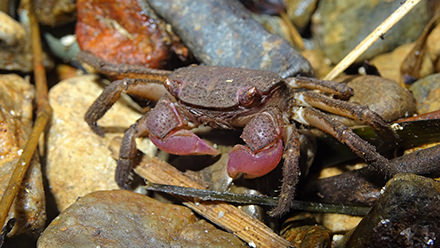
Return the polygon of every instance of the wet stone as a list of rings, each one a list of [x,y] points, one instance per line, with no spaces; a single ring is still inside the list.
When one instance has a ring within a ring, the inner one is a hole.
[[[152,68],[171,68],[182,64],[182,62],[190,59],[189,51],[180,41],[178,37],[172,32],[169,26],[154,14],[145,1],[129,0],[111,1],[77,0],[78,16],[75,31],[79,47],[84,51],[89,51],[104,60],[116,64],[120,63],[127,64],[136,64]]]
[[[39,248],[64,247],[184,247],[246,247],[243,242],[233,235],[220,230],[205,221],[199,221],[193,213],[187,207],[160,202],[149,197],[128,191],[122,190],[93,192],[81,198],[63,212],[51,223],[40,237],[37,244]]]
[[[54,26],[58,26],[75,21],[76,17],[76,1],[72,0],[36,0],[33,4],[35,7],[35,11],[39,22],[46,25]]]
[[[321,225],[317,223],[314,216],[309,213],[300,212],[288,218],[284,221],[283,226],[280,233],[281,236],[292,243],[296,247],[306,248],[309,247],[330,247],[330,230]]]
[[[410,92],[402,87],[394,81],[375,76],[359,76],[348,82],[348,86],[354,89],[354,96],[350,98],[350,102],[355,102],[367,106],[381,116],[387,121],[392,121],[405,116],[411,116],[416,110],[416,104]]]
[[[22,153],[25,143],[29,136],[32,126],[34,92],[34,88],[30,83],[19,76],[14,74],[4,74],[0,76],[0,195],[3,195],[13,172]],[[40,162],[36,156],[31,160],[29,168],[23,180],[23,185],[11,207],[7,220],[11,218],[16,218],[15,226],[9,234],[11,236],[21,233],[39,233],[44,227],[46,220],[46,213],[45,194],[43,184],[43,180]]]
[[[377,201],[368,215],[364,217],[360,223],[351,235],[347,243],[346,247],[438,247],[440,240],[439,236],[440,232],[440,183],[434,180],[412,174],[398,174],[386,184],[384,193]]]
[[[116,164],[109,149],[111,141],[116,137],[121,137],[126,129],[138,119],[141,115],[128,106],[126,101],[119,99],[98,123],[105,129],[105,138],[100,137],[93,132],[84,120],[85,113],[94,100],[98,97],[103,88],[96,82],[96,77],[90,75],[71,78],[60,82],[50,90],[49,97],[53,112],[50,129],[48,133],[48,142],[46,168],[47,177],[50,189],[60,210],[64,209],[74,202],[77,198],[97,190],[118,189],[114,179]],[[138,147],[150,156],[156,149],[148,139],[141,139]]]
[[[18,70],[28,72],[32,70],[32,63],[31,46],[29,40],[29,34],[21,24],[3,12],[0,11],[0,69],[13,70]]]
[[[426,113],[438,110],[440,109],[440,74],[433,74],[415,82],[410,88],[417,102],[417,112],[420,114]]]
[[[312,28],[328,58],[334,63],[338,62],[347,54],[396,9],[400,6],[401,1],[370,0],[368,1],[346,0],[338,0],[336,1],[320,1],[316,12],[312,20]],[[378,41],[362,56],[357,61],[368,59],[378,54],[389,51],[402,44],[414,41],[419,36],[430,19],[432,15],[432,11],[430,11],[430,1],[422,1],[385,35],[383,40]]]
[[[300,30],[304,29],[309,23],[314,10],[315,10],[317,4],[317,0],[287,0],[286,3],[286,11],[289,18],[294,25]]]

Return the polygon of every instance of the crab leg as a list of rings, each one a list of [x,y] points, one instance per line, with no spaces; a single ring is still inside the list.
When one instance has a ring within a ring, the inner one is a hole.
[[[110,63],[91,53],[87,51],[80,51],[77,57],[80,61],[84,62],[90,65],[101,73],[108,75],[113,76],[128,78],[146,79],[151,81],[155,81],[159,83],[163,82],[172,72],[167,70],[154,69],[139,65],[123,64],[114,64]]]
[[[136,144],[135,140],[136,136],[136,131],[137,123],[131,125],[124,134],[124,135],[120,149],[115,175],[115,180],[119,187],[126,189],[130,188],[131,175],[132,169],[135,167],[137,155],[138,152],[136,148]],[[141,118],[138,122],[142,122],[145,117],[141,117]]]
[[[344,83],[340,83],[333,81],[321,80],[313,78],[303,77],[292,77],[290,78],[286,78],[285,81],[290,87],[300,89],[318,90],[321,92],[331,94],[337,97],[337,98],[345,100],[350,98],[353,94],[353,90]]]
[[[386,176],[393,176],[397,171],[396,167],[391,164],[390,161],[378,153],[374,147],[354,133],[351,129],[345,126],[341,123],[333,119],[321,112],[309,107],[293,107],[293,119],[303,124],[315,127],[331,135],[339,141],[345,144],[359,157],[365,161],[377,171]]]
[[[140,96],[154,100],[162,96],[166,91],[162,84],[153,83],[149,80],[143,79],[136,79],[124,78],[126,79],[114,81],[106,87],[100,95],[91,106],[90,106],[85,115],[85,120],[94,132],[101,136],[104,136],[104,132],[101,127],[97,126],[97,121],[103,116],[120,97],[121,93],[125,93]]]
[[[315,107],[328,112],[360,121],[367,123],[389,140],[397,140],[396,134],[392,130],[381,117],[375,112],[370,110],[367,106],[363,106],[355,103],[334,99],[330,97],[311,91],[305,92],[299,92],[295,93],[295,99],[298,99],[300,104],[304,106],[310,106]]]
[[[272,216],[280,216],[290,210],[292,205],[295,194],[295,188],[298,183],[301,172],[299,166],[300,146],[300,142],[297,130],[293,125],[289,125],[286,129],[287,140],[284,151],[284,161],[282,169],[283,178],[277,206],[268,213]]]

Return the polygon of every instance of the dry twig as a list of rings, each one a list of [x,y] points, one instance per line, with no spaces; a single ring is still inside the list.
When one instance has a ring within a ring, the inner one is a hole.
[[[252,246],[261,247],[289,247],[289,242],[274,233],[271,229],[261,222],[248,215],[236,207],[227,203],[215,202],[198,202],[193,199],[188,197],[184,197],[185,202],[183,204],[218,225],[224,228],[237,236]],[[167,163],[156,158],[145,156],[139,166],[135,169],[136,173],[152,183],[172,185],[203,189],[203,186],[185,176],[175,168]]]
[[[347,55],[323,78],[326,80],[332,80],[345,70],[347,68],[362,54],[377,40],[382,36],[407,14],[410,10],[416,6],[421,0],[407,0],[383,22],[374,30],[361,42]]]
[[[48,97],[48,91],[45,70],[43,64],[43,54],[41,44],[39,26],[33,11],[32,5],[29,0],[22,2],[28,12],[29,19],[31,30],[31,38],[33,55],[34,73],[37,95],[37,100],[38,104],[37,109],[37,117],[34,126],[20,158],[17,163],[10,180],[0,202],[0,226],[3,226],[15,197],[20,189],[22,182],[30,163],[32,157],[35,152],[40,136],[44,131],[49,120],[52,114],[52,110],[49,104]]]

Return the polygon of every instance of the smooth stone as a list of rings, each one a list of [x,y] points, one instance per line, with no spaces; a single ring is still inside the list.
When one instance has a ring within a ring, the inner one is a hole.
[[[0,69],[9,70],[17,70],[25,72],[29,72],[32,71],[32,59],[30,39],[29,34],[26,30],[24,26],[20,23],[16,21],[5,13],[0,11]]]
[[[12,174],[19,160],[26,142],[29,137],[31,131],[33,119],[33,103],[35,95],[35,89],[28,81],[15,74],[2,74],[0,77],[0,195],[4,194]],[[45,193],[43,183],[43,179],[40,162],[35,155],[29,166],[28,170],[22,183],[23,188],[19,190],[16,198],[11,207],[6,221],[12,218],[17,218],[14,227],[8,235],[11,236],[22,233],[28,233],[36,234],[42,231],[45,225],[46,219],[46,208]]]
[[[367,106],[372,110],[379,114],[385,121],[392,121],[405,116],[411,116],[416,110],[416,106],[414,98],[408,90],[402,87],[394,81],[375,76],[359,76],[348,82],[348,86],[354,89],[354,96],[350,98],[350,102],[355,102]]]
[[[419,80],[415,82],[410,86],[410,90],[411,90],[417,102],[417,112],[420,114],[428,113],[433,111],[440,110],[440,73],[438,74],[433,74]]]
[[[381,196],[375,204],[369,214],[363,218],[351,235],[345,247],[438,247],[439,243],[440,225],[440,183],[432,179],[412,174],[398,174],[387,183]]]
[[[300,30],[305,29],[308,24],[310,23],[312,15],[316,8],[318,0],[286,0],[286,11],[289,18],[292,23]]]
[[[109,149],[111,141],[116,137],[121,137],[126,129],[138,119],[141,115],[128,106],[124,100],[117,101],[98,123],[106,129],[105,138],[100,137],[92,131],[84,120],[84,114],[103,89],[96,81],[96,77],[92,75],[71,78],[61,81],[50,90],[49,97],[53,112],[51,127],[48,133],[48,144],[46,168],[49,186],[57,204],[58,209],[63,210],[71,204],[78,198],[94,191],[100,190],[117,189],[118,187],[114,179],[116,164]],[[156,149],[148,139],[142,139],[141,141],[145,149],[141,149],[151,156]]]
[[[187,247],[248,247],[234,235],[220,230],[205,221],[199,221],[191,210],[183,206],[160,202],[147,196],[124,190],[113,190],[111,191],[100,191],[91,193],[81,198],[60,214],[57,218],[53,220],[40,237],[37,244],[38,248],[67,247]]]
[[[368,35],[372,31],[379,25],[395,10],[401,5],[401,1],[372,0],[368,1],[346,0],[338,0],[334,1],[320,1],[317,10],[312,19],[312,29],[314,34],[318,39],[322,48],[327,56],[333,63],[337,63]],[[388,32],[384,35],[384,39],[379,40],[362,55],[357,61],[368,59],[378,54],[390,51],[398,46],[416,40],[421,33],[433,14],[430,1],[422,1]]]

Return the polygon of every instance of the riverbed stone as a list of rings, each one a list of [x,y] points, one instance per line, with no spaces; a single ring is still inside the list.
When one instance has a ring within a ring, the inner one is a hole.
[[[105,136],[101,137],[94,133],[84,120],[85,112],[104,88],[98,82],[97,76],[87,75],[63,80],[51,89],[49,95],[51,105],[53,109],[53,115],[48,136],[48,145],[46,169],[49,186],[57,204],[58,209],[63,210],[71,204],[79,197],[91,192],[99,190],[117,189],[118,187],[114,179],[116,164],[109,149],[111,141],[116,137],[121,137],[126,129],[142,115],[129,107],[125,101],[121,99],[114,104],[98,123],[105,128]],[[145,147],[144,152],[151,156],[156,149],[148,139],[142,139],[140,147]]]
[[[40,237],[38,241],[38,248],[67,247],[188,247],[247,247],[244,243],[232,234],[222,231],[205,221],[199,220],[191,210],[183,206],[160,202],[147,196],[124,190],[110,190],[93,192],[81,198],[55,218]]]
[[[317,10],[312,19],[312,29],[327,56],[333,63],[337,63],[368,35],[372,31],[379,25],[395,10],[401,5],[401,1],[373,0],[364,1],[350,0],[336,0],[334,1],[320,1]],[[379,40],[362,55],[357,61],[368,59],[378,54],[392,50],[398,46],[416,40],[421,33],[433,14],[430,1],[422,1],[413,9],[407,15]]]

